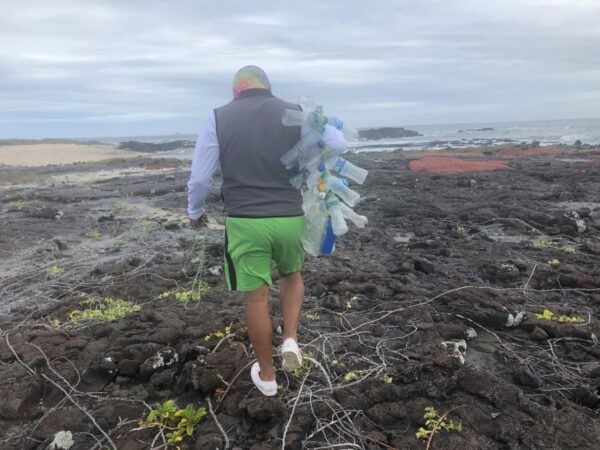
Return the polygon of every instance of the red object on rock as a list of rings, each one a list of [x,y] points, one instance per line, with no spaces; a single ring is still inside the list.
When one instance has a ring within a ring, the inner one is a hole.
[[[467,160],[451,157],[426,156],[422,158],[410,161],[409,166],[410,170],[433,173],[451,173],[474,172],[508,169],[511,167],[504,161],[493,160],[485,161],[479,161]]]

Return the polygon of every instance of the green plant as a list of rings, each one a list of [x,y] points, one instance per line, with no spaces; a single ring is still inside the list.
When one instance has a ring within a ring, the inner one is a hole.
[[[141,420],[139,424],[141,428],[156,427],[167,432],[165,436],[167,440],[167,444],[174,446],[179,449],[178,445],[187,436],[192,436],[197,426],[207,413],[205,407],[194,408],[193,404],[188,404],[185,409],[180,409],[172,399],[165,402],[155,404],[145,420]]]
[[[79,323],[93,320],[110,321],[116,320],[124,317],[134,312],[140,311],[141,306],[125,300],[109,298],[95,299],[86,297],[79,304],[88,308],[72,310],[67,317],[68,322],[73,323]]]
[[[384,375],[383,378],[384,382],[387,384],[391,384],[393,381],[393,377],[392,377],[388,375]]]
[[[191,301],[199,301],[202,297],[210,292],[212,288],[202,279],[198,284],[195,290],[177,290],[177,289],[165,291],[158,295],[158,299],[162,300],[166,299],[173,298],[178,301],[182,302]]]
[[[93,231],[86,233],[86,237],[93,238],[98,238],[102,237],[102,233],[101,232],[97,230],[93,230]]]
[[[568,245],[563,245],[561,248],[562,251],[566,253],[573,254],[577,253],[577,249],[572,246]]]
[[[316,321],[320,319],[320,315],[317,313],[308,313],[307,315],[306,313],[306,318],[313,321]]]
[[[224,331],[217,331],[209,334],[205,336],[205,341],[209,341],[213,338],[229,338],[233,336],[232,329],[232,324],[230,324],[224,328]]]
[[[540,249],[544,249],[552,247],[552,242],[549,240],[535,240],[530,244],[532,248]]]
[[[58,275],[64,273],[64,268],[61,267],[56,265],[54,265],[46,269],[46,272],[50,275]]]
[[[539,313],[535,314],[535,317],[542,320],[557,321],[563,323],[580,324],[586,322],[583,318],[576,316],[566,316],[564,315],[560,316],[556,316],[551,310],[545,309],[543,313]]]
[[[357,296],[353,296],[348,300],[346,301],[346,305],[347,309],[352,309],[353,306],[358,302],[358,298]]]
[[[425,413],[423,417],[425,421],[425,426],[419,428],[416,434],[416,439],[427,439],[426,446],[426,450],[430,448],[433,437],[439,430],[452,431],[462,431],[462,424],[459,422],[455,423],[453,420],[447,421],[446,418],[450,411],[442,415],[441,416],[433,406],[425,407]]]
[[[555,258],[553,259],[548,262],[551,266],[555,267],[559,265],[560,263],[561,262],[557,259]]]
[[[456,232],[464,236],[466,236],[468,233],[465,227],[457,225],[455,229]]]

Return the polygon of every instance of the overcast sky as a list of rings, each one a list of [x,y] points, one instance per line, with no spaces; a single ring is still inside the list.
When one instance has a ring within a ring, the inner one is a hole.
[[[231,99],[231,79],[238,68],[249,63],[261,66],[269,74],[275,95],[289,100],[300,94],[320,101],[327,111],[357,126],[396,125],[600,117],[600,0],[466,0],[362,1],[304,0],[300,2],[271,1],[129,0],[109,1],[57,0],[0,0],[0,137],[83,137],[194,133],[211,109]]]

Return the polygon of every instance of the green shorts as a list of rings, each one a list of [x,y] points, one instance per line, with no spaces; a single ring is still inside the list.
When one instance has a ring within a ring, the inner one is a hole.
[[[253,291],[259,288],[264,284],[271,285],[271,261],[275,262],[280,273],[285,275],[300,271],[304,262],[304,254],[302,244],[304,233],[304,216],[295,216],[291,217],[251,218],[227,217],[225,235],[225,271],[226,279],[229,289],[235,291]]]

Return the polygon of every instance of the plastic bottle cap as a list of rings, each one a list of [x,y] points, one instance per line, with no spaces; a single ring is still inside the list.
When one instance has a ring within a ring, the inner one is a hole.
[[[320,171],[324,171],[326,168],[325,164],[324,163],[320,163],[318,167],[319,172]]]
[[[322,183],[319,183],[318,187],[319,191],[324,192],[327,190],[327,185],[325,183],[321,182]]]
[[[322,140],[320,140],[317,142],[317,146],[320,148],[321,148],[325,147],[326,143]]]

